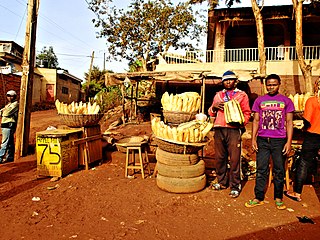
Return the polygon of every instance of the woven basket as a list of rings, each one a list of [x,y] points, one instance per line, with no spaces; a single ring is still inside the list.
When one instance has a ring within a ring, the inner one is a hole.
[[[146,143],[146,141],[143,137],[137,136],[133,136],[131,137],[125,137],[121,139],[116,142],[116,146],[118,150],[119,151],[125,153],[126,153],[127,146],[133,145],[136,144],[141,144]]]
[[[203,143],[193,144],[192,143],[186,144],[180,144],[167,141],[157,138],[154,139],[154,140],[157,146],[161,149],[168,152],[182,154],[191,154],[198,153],[198,151],[202,149],[206,144],[207,143]]]
[[[191,112],[193,113],[188,112],[184,112],[168,111],[164,110],[163,113],[163,115],[165,119],[168,123],[178,124],[190,121],[195,119],[195,114],[196,116],[197,112]]]
[[[98,124],[100,120],[104,115],[105,114],[58,114],[60,118],[61,121],[66,125],[70,127],[80,127],[93,126]]]

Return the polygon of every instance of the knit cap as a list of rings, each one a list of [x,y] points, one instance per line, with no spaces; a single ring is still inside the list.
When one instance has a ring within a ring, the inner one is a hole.
[[[222,81],[229,80],[227,79],[236,80],[238,79],[234,72],[233,72],[229,70],[225,72],[222,77]]]
[[[15,91],[14,90],[10,90],[7,92],[7,96],[8,95],[12,96],[17,95]]]

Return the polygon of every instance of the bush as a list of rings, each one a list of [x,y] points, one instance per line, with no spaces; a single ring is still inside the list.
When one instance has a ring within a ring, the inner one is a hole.
[[[110,86],[102,90],[95,96],[95,100],[100,106],[100,110],[103,114],[104,113],[111,109],[120,105],[121,105],[122,98],[121,91],[119,86]]]

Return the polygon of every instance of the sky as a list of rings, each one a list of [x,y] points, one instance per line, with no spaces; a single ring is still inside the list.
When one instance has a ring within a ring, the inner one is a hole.
[[[38,19],[37,32],[36,50],[38,54],[44,47],[52,46],[54,51],[58,57],[59,67],[66,69],[73,75],[84,80],[84,73],[89,71],[92,53],[94,50],[94,59],[93,64],[103,70],[104,54],[108,54],[104,38],[96,38],[96,33],[98,30],[94,26],[91,20],[95,17],[94,13],[89,10],[86,0],[40,0],[39,14]],[[25,33],[25,26],[27,18],[27,4],[28,0],[0,0],[0,40],[14,41],[22,46],[24,45]],[[128,67],[126,62],[121,62],[109,61],[105,63],[105,69],[117,72],[124,72]],[[113,4],[119,8],[125,8],[131,2],[128,0],[114,0]],[[273,5],[280,2],[279,0],[265,0],[265,5]],[[238,7],[243,6],[250,6],[250,0],[242,0],[242,4],[234,5]],[[280,0],[282,4],[292,4],[292,0]],[[171,0],[175,3],[180,2],[185,0]],[[203,3],[200,7],[207,7]],[[205,49],[205,42],[203,44]]]

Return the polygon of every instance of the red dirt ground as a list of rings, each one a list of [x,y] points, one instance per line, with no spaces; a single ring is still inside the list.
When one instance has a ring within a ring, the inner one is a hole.
[[[96,240],[105,239],[254,239],[319,239],[320,225],[320,205],[313,186],[305,186],[303,194],[303,202],[298,203],[288,199],[284,199],[289,210],[278,211],[275,207],[273,201],[273,188],[268,189],[265,205],[250,209],[244,208],[244,203],[253,197],[254,180],[245,183],[240,197],[236,199],[229,198],[227,190],[216,192],[206,188],[198,193],[188,194],[176,194],[164,192],[158,188],[154,176],[142,180],[139,174],[135,179],[128,179],[124,177],[124,166],[125,154],[104,148],[105,159],[101,165],[95,166],[89,170],[78,170],[55,182],[51,182],[49,178],[36,179],[36,155],[32,154],[22,158],[15,162],[0,165],[0,239],[92,239]],[[59,126],[59,120],[54,110],[32,113],[30,143],[35,144],[35,132],[44,130],[49,126]],[[150,121],[136,125],[127,125],[114,130],[126,135],[150,135]],[[297,217],[308,216],[317,224],[300,223]],[[109,124],[117,118],[113,118],[101,124],[103,133]],[[40,201],[32,201],[32,197],[39,197]],[[52,186],[57,187],[52,190],[47,189]],[[211,153],[209,148],[204,155]],[[151,163],[152,170],[155,161]]]

